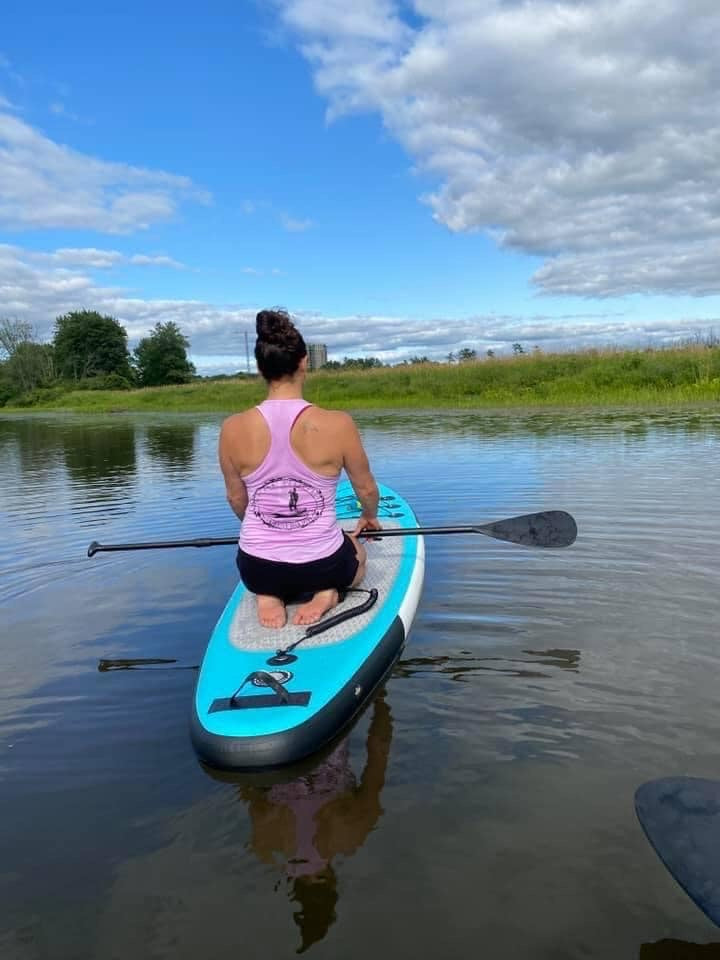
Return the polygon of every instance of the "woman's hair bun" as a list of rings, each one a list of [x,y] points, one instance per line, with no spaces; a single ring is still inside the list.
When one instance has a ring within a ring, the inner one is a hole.
[[[282,309],[261,310],[256,316],[256,327],[257,337],[255,353],[259,371],[267,381],[278,379],[284,376],[292,376],[297,370],[301,360],[307,353],[305,342],[302,336],[295,326],[288,312]]]
[[[287,311],[278,309],[272,310],[263,310],[258,313],[256,319],[256,330],[258,338],[266,343],[284,346],[295,332],[294,325]]]

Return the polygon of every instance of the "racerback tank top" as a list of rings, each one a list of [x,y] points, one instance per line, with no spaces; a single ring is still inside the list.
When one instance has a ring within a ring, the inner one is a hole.
[[[295,563],[307,562],[329,556],[342,545],[343,535],[336,518],[336,493],[339,475],[333,477],[317,474],[301,461],[292,448],[290,440],[291,429],[299,416],[311,404],[301,399],[287,400],[266,400],[257,407],[267,424],[270,432],[270,448],[262,463],[253,471],[243,478],[248,492],[248,505],[241,528],[239,544],[244,552],[263,559]]]

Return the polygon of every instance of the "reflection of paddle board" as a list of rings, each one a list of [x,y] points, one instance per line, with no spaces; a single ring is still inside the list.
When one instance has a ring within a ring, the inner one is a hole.
[[[249,770],[275,767],[298,761],[324,746],[354,718],[385,678],[401,653],[420,598],[424,573],[424,541],[422,536],[412,535],[367,542],[368,566],[362,592],[350,592],[339,606],[312,628],[287,626],[277,631],[258,625],[254,597],[239,583],[213,631],[199,672],[193,703],[191,735],[197,753],[204,762],[223,769]],[[417,521],[409,505],[388,487],[381,486],[380,521],[387,527],[417,528]],[[345,529],[352,529],[360,511],[349,483],[345,481],[338,486],[337,515]],[[359,612],[337,623],[352,608]],[[282,657],[275,655],[300,641]],[[289,622],[295,608],[288,606]]]

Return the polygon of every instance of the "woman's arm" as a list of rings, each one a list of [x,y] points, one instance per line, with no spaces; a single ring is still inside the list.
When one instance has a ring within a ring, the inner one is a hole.
[[[343,459],[343,466],[349,478],[356,495],[361,505],[362,512],[353,535],[357,535],[363,530],[380,530],[381,526],[377,518],[379,495],[377,484],[370,468],[368,459],[355,423],[349,415],[342,413]]]
[[[248,498],[246,485],[233,463],[231,453],[234,432],[227,419],[221,429],[219,441],[219,461],[225,482],[227,499],[236,516],[242,521],[248,504]]]

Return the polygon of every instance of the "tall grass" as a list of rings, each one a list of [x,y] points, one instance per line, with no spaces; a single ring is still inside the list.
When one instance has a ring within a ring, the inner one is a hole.
[[[322,371],[309,375],[305,392],[308,399],[325,407],[350,409],[392,407],[562,407],[720,402],[720,346],[689,345],[657,350],[590,350],[572,353],[540,354],[472,361],[456,365],[431,363],[353,371]],[[143,410],[230,412],[260,402],[265,392],[261,379],[243,379],[220,381],[197,381],[187,385],[124,391],[100,391],[40,392],[23,408],[105,412]]]

